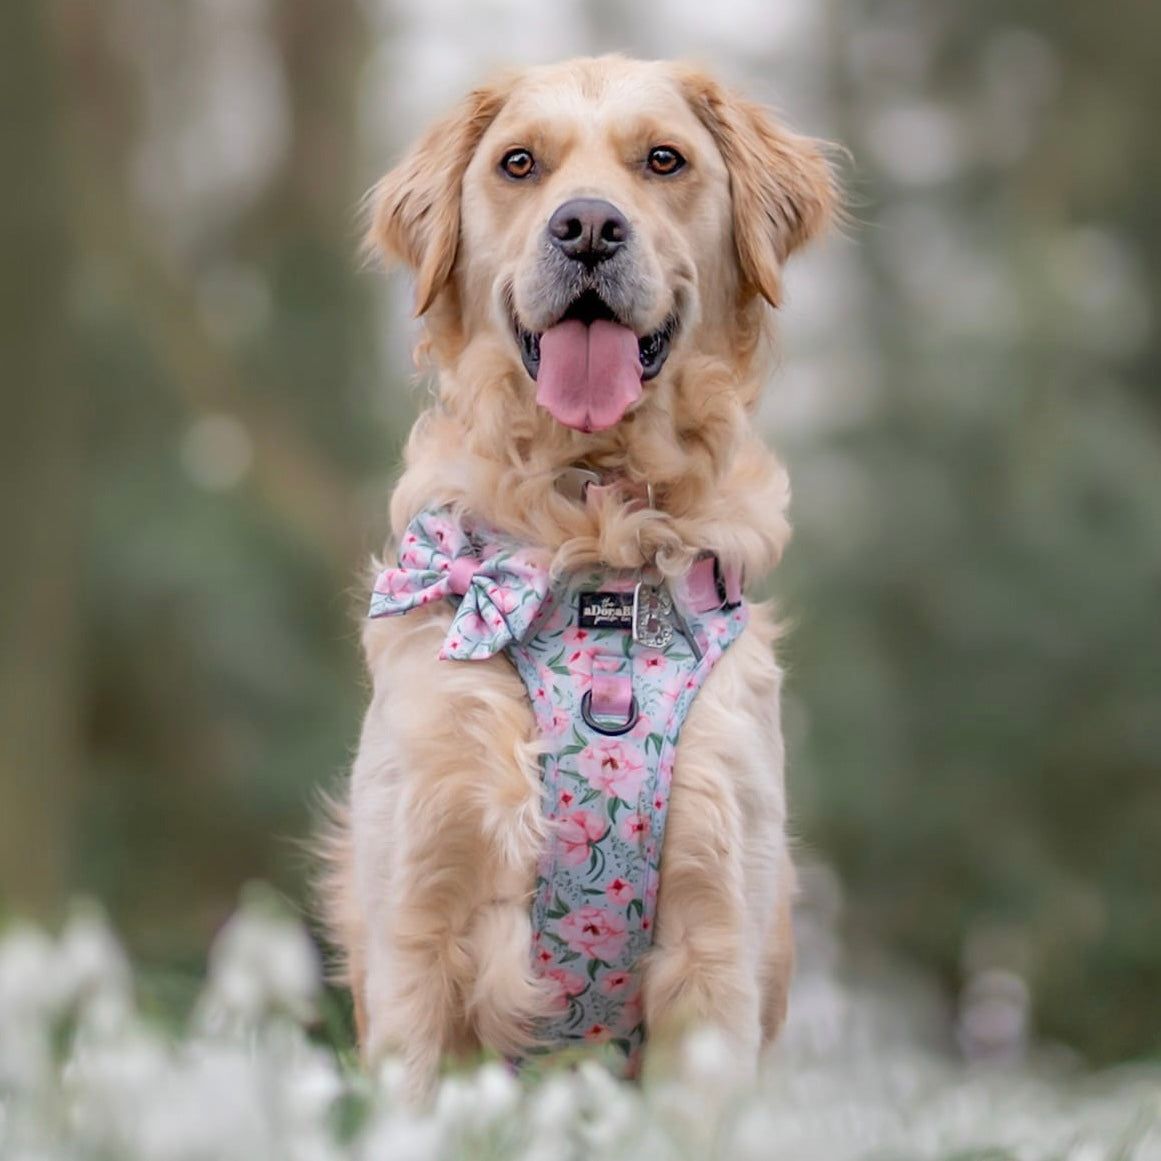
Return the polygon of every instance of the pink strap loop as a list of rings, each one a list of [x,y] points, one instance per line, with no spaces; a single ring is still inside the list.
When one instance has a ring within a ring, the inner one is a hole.
[[[624,658],[611,655],[597,655],[592,658],[591,704],[592,713],[599,718],[627,722],[631,714],[633,693],[631,675],[627,672]]]

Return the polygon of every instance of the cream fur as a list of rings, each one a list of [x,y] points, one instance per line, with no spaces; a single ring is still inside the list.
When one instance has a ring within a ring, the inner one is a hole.
[[[788,537],[786,473],[751,428],[751,416],[768,371],[770,320],[785,257],[824,225],[833,204],[832,180],[815,142],[789,134],[770,115],[687,67],[606,57],[531,70],[477,91],[425,137],[373,193],[373,244],[416,270],[426,358],[438,374],[438,397],[416,424],[390,510],[395,537],[422,508],[451,504],[535,545],[556,570],[595,560],[630,568],[651,561],[674,576],[707,547],[754,580],[776,564]],[[530,966],[529,904],[541,840],[536,734],[523,684],[505,658],[466,664],[436,660],[451,611],[435,608],[365,623],[363,640],[373,691],[348,789],[325,843],[324,918],[343,956],[364,1055],[403,1054],[417,1094],[429,1089],[442,1059],[479,1050],[517,1051],[545,1006]],[[732,1039],[739,1061],[751,1064],[782,1023],[793,956],[789,914],[795,879],[787,847],[775,629],[767,608],[757,606],[748,628],[711,673],[684,726],[676,763],[653,949],[645,966],[645,1008],[654,1068],[667,1042],[692,1023],[713,1022]],[[537,406],[504,313],[512,307],[525,318],[543,226],[556,204],[580,192],[606,197],[626,212],[638,235],[640,334],[678,308],[683,326],[665,369],[621,423],[605,433],[584,434],[561,427]],[[656,508],[635,512],[612,495],[595,514],[557,494],[553,483],[561,469],[578,461],[656,488]],[[636,159],[657,143],[678,147],[691,163],[681,180],[646,179]],[[519,144],[544,164],[536,183],[511,183],[497,174],[498,156]]]

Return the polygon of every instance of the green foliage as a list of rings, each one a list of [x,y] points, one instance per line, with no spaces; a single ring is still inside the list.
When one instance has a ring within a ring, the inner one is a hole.
[[[1041,30],[1050,39],[1004,42],[1053,74],[1053,101],[1024,160],[998,168],[985,149],[965,155],[956,179],[915,190],[876,158],[865,121],[847,116],[847,145],[870,162],[860,169],[868,228],[857,235],[861,264],[873,278],[873,315],[890,328],[867,338],[865,356],[879,367],[870,419],[844,425],[791,449],[798,533],[777,590],[798,625],[790,640],[793,798],[805,836],[835,860],[855,900],[855,929],[939,966],[950,986],[988,966],[1016,970],[1030,981],[1039,1030],[1103,1059],[1161,1049],[1161,861],[1155,857],[1161,830],[1161,419],[1154,383],[1159,348],[1151,323],[1157,272],[1145,264],[1161,235],[1135,221],[1127,192],[1161,156],[1155,146],[1117,156],[1118,175],[1081,193],[1058,185],[1084,152],[1108,146],[1077,131],[1066,159],[1056,153],[1058,139],[1098,78],[1128,117],[1142,77],[1114,75],[1101,53],[1124,38],[1130,18],[1081,33],[1061,13]],[[963,14],[935,29],[926,45],[932,67],[921,97],[971,127],[982,97],[964,85],[1012,33]],[[880,32],[894,27],[907,6],[886,6]],[[990,290],[981,302],[963,289],[977,278]]]

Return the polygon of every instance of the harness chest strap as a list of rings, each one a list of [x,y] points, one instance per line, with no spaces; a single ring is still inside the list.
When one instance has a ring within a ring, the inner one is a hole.
[[[375,584],[371,616],[389,615],[440,599],[460,599],[440,656],[468,660],[506,652],[525,683],[541,737],[542,811],[549,828],[532,905],[533,963],[558,995],[558,1014],[537,1033],[538,1045],[558,1046],[569,1041],[612,1041],[625,1053],[627,1070],[633,1072],[644,1036],[638,962],[650,946],[676,741],[692,700],[718,658],[744,627],[747,609],[740,599],[740,578],[724,577],[711,556],[700,559],[674,591],[672,604],[681,608],[684,627],[658,649],[641,643],[622,612],[641,583],[637,573],[596,568],[578,571],[550,584],[533,568],[520,546],[484,528],[465,532],[445,513],[422,513],[405,535],[398,569],[385,569]],[[580,610],[595,597],[610,599],[605,607],[622,613],[585,624]]]

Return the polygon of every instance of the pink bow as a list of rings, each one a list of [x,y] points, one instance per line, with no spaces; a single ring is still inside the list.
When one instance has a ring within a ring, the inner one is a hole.
[[[375,580],[369,613],[371,618],[404,613],[415,608],[457,596],[461,598],[439,655],[441,659],[472,660],[488,658],[526,636],[545,599],[548,586],[546,570],[535,562],[528,551],[499,544],[493,538],[479,551],[463,527],[445,512],[425,512],[416,517],[407,529],[400,546],[399,567],[384,569]]]

